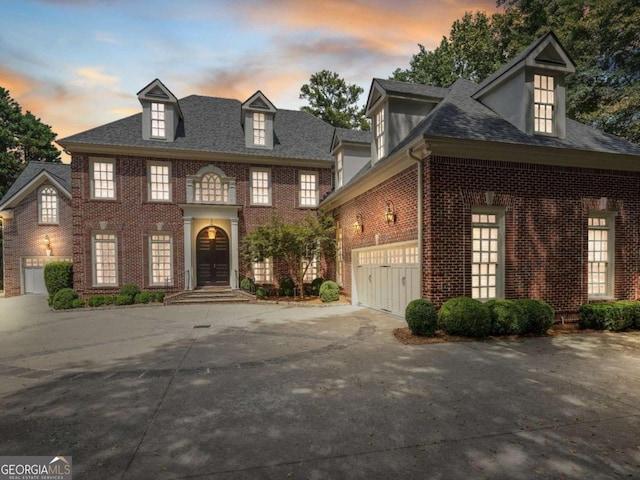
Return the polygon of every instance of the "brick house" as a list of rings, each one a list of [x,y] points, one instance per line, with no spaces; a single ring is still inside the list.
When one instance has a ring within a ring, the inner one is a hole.
[[[573,317],[581,304],[591,301],[638,298],[640,273],[640,147],[566,118],[565,108],[565,77],[576,70],[573,62],[553,33],[546,34],[480,85],[460,79],[446,89],[373,79],[367,105],[373,136],[369,158],[351,178],[336,178],[337,189],[319,205],[332,212],[339,224],[337,274],[354,303],[402,315],[406,304],[413,298],[424,297],[439,305],[451,297],[466,296],[484,300],[495,298],[530,298],[547,300],[556,309],[558,317]],[[342,146],[334,142],[334,155],[359,163],[353,144]]]
[[[93,294],[114,293],[125,283],[134,283],[149,291],[176,292],[209,285],[224,285],[236,288],[242,275],[253,275],[260,283],[276,283],[287,272],[269,258],[258,264],[244,265],[239,250],[243,236],[275,214],[288,221],[304,218],[310,212],[315,212],[320,199],[332,189],[333,160],[330,149],[334,128],[305,112],[278,109],[259,91],[245,101],[191,95],[179,100],[158,80],[154,80],[138,93],[142,113],[62,139],[58,142],[72,157],[71,165],[55,165],[66,170],[57,188],[60,214],[56,229],[66,233],[51,239],[56,253],[74,259],[74,288],[85,298]],[[7,296],[30,292],[19,272],[21,262],[44,249],[38,244],[50,227],[32,223],[41,202],[36,196],[35,185],[28,191],[21,187],[38,167],[43,169],[43,186],[52,165],[30,165],[1,202],[0,209],[5,220]],[[308,280],[327,273],[326,267],[316,262],[306,271]],[[35,250],[20,250],[26,235],[35,237]]]
[[[40,294],[46,292],[43,272],[45,263],[72,259],[72,238],[70,226],[72,219],[70,172],[70,165],[42,162],[30,162],[20,176],[9,189],[0,202],[0,214],[3,224],[4,285],[6,297],[28,293]]]

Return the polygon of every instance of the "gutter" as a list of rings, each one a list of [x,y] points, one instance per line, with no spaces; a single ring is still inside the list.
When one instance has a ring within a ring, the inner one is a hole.
[[[418,249],[419,267],[419,278],[420,296],[422,299],[423,293],[424,280],[423,263],[423,232],[424,228],[423,221],[423,211],[424,207],[423,202],[423,193],[424,189],[423,184],[423,161],[427,159],[431,154],[431,151],[429,150],[430,144],[424,142],[422,146],[407,149],[407,155],[416,161],[417,174],[417,214]],[[414,155],[414,151],[418,151],[421,156]]]

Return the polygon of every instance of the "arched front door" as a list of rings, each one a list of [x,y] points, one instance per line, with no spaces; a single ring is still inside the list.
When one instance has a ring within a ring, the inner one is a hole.
[[[197,286],[229,285],[229,238],[225,231],[215,226],[215,238],[210,240],[208,231],[210,227],[206,227],[198,233],[196,244],[197,256]]]

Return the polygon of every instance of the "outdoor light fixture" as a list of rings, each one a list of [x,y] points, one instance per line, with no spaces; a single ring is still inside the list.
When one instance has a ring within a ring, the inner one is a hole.
[[[393,203],[391,200],[387,200],[386,205],[386,211],[384,217],[387,224],[395,224],[396,220],[396,215],[394,209]]]
[[[207,236],[209,240],[213,240],[216,239],[216,228],[213,226],[209,226],[207,230]]]
[[[49,234],[45,234],[44,239],[44,243],[46,251],[46,255],[49,256],[51,255],[52,250],[51,245],[51,241],[48,235]]]
[[[362,216],[361,214],[357,214],[356,217],[356,221],[353,225],[354,233],[358,234],[362,233],[363,229]]]

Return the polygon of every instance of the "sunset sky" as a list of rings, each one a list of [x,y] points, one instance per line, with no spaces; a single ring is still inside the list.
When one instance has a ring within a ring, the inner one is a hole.
[[[398,67],[406,68],[419,42],[432,50],[444,35],[448,35],[451,24],[466,11],[496,11],[495,0],[237,0],[233,1],[173,0],[138,1],[134,0],[3,0],[2,5],[2,28],[0,32],[0,83],[25,110],[30,110],[62,138],[140,111],[136,93],[155,78],[159,78],[179,98],[192,94],[219,96],[244,100],[259,89],[279,108],[297,109],[305,103],[298,98],[301,85],[307,82],[312,73],[325,69],[337,72],[350,83],[356,83],[365,89],[364,102],[372,77],[386,78]]]

